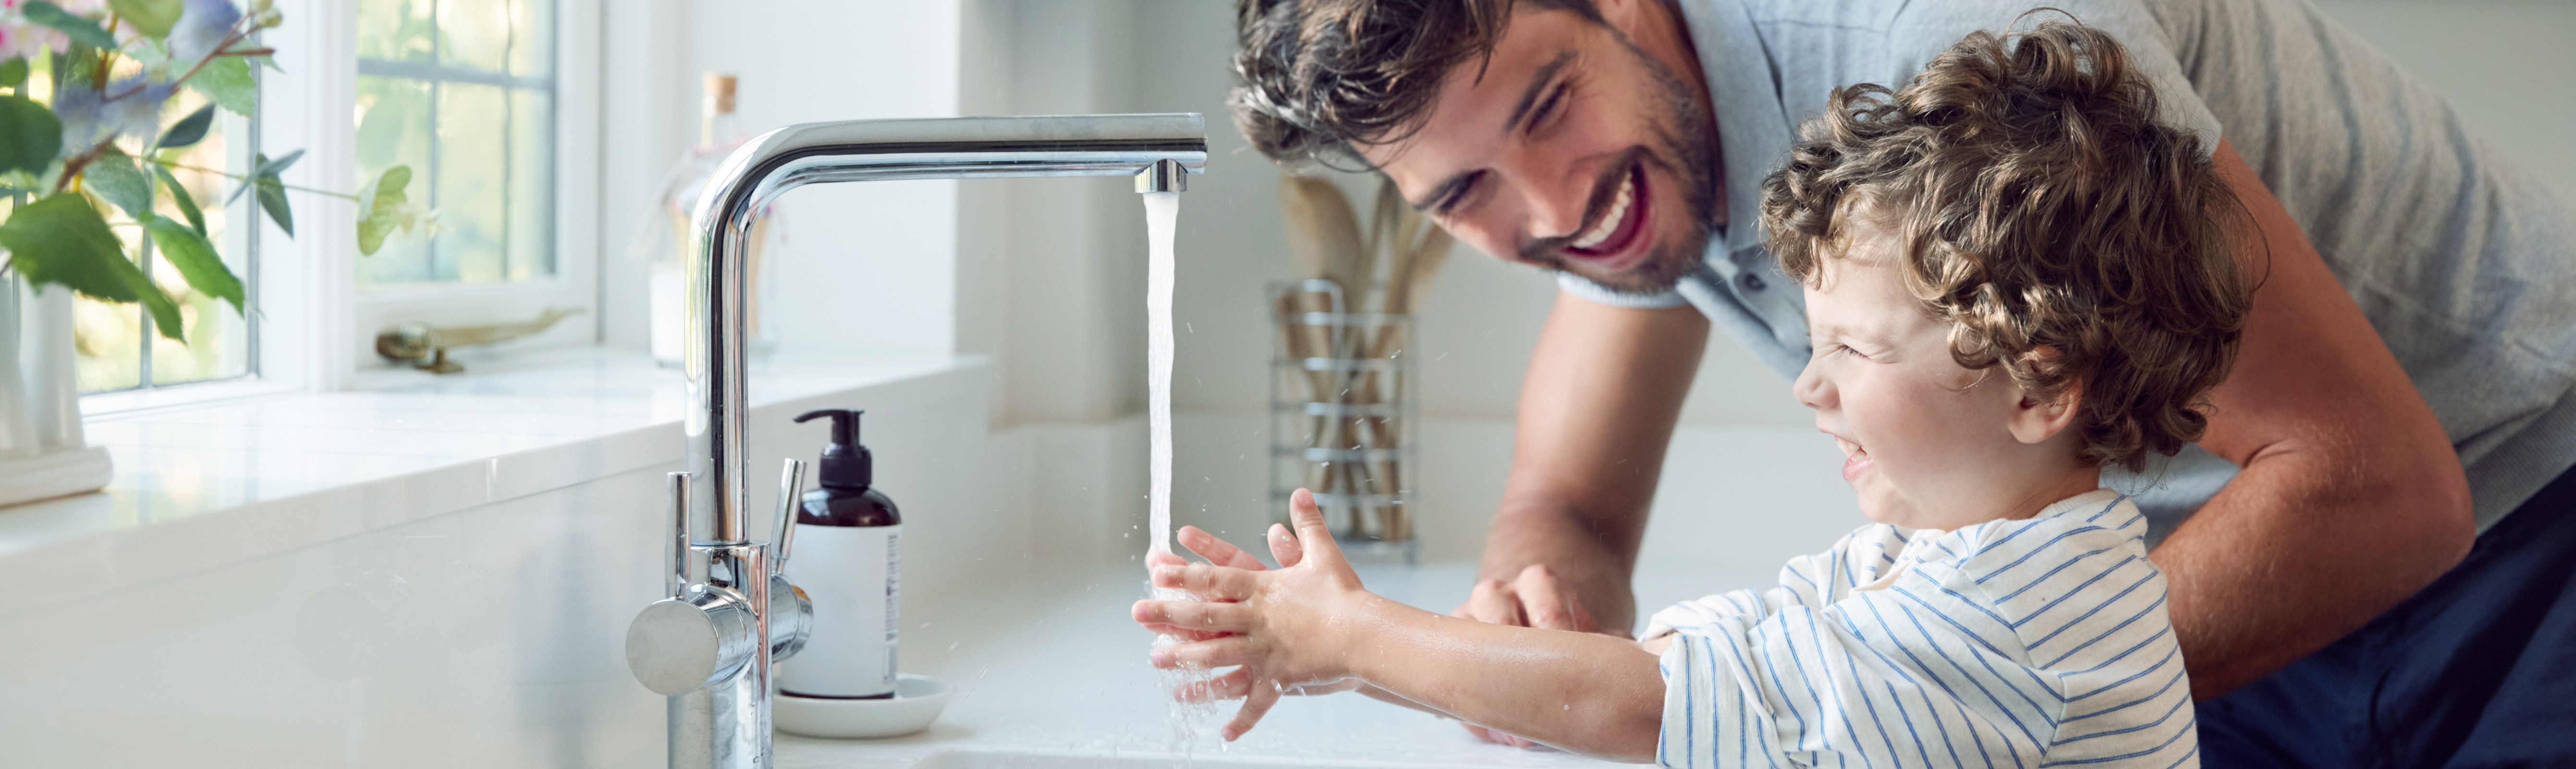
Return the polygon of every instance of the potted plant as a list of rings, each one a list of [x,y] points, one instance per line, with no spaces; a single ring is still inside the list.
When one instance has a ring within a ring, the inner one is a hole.
[[[170,173],[181,166],[177,152],[205,139],[220,108],[248,117],[258,106],[253,66],[275,66],[253,35],[282,22],[281,13],[260,0],[247,13],[227,0],[25,0],[0,11],[0,196],[10,205],[0,232],[0,385],[0,505],[94,490],[108,483],[110,469],[104,452],[81,439],[71,356],[70,294],[145,306],[162,336],[184,341],[186,329],[177,304],[137,264],[155,249],[191,288],[242,309],[245,285],[221,260],[207,234],[202,207]],[[388,233],[420,225],[426,218],[403,194],[411,171],[396,165],[354,195],[304,189],[362,205],[358,236],[361,253],[373,253]],[[301,158],[301,150],[273,158],[258,154],[249,173],[221,173],[238,181],[232,200],[246,195],[291,238],[293,219],[280,174]],[[165,123],[165,109],[181,88],[200,92],[209,104]],[[118,230],[133,232],[131,251]]]

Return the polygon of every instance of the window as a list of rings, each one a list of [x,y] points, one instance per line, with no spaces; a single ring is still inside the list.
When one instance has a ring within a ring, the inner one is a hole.
[[[261,70],[257,121],[225,115],[207,141],[191,149],[176,177],[204,207],[219,250],[248,287],[247,322],[219,300],[195,296],[167,265],[148,266],[188,317],[188,344],[159,339],[137,306],[84,303],[78,310],[79,380],[84,393],[111,393],[83,405],[89,415],[285,389],[344,387],[357,370],[388,365],[370,351],[377,333],[409,322],[456,325],[527,320],[552,307],[591,312],[598,306],[596,195],[563,196],[563,190],[595,191],[598,153],[558,153],[557,146],[591,146],[599,130],[599,27],[605,13],[597,0],[276,0],[288,20],[262,40],[278,49],[279,70]],[[409,200],[436,211],[435,231],[393,234],[373,255],[359,255],[352,235],[359,212],[346,198],[395,163],[410,167]],[[235,185],[217,172],[244,173],[255,151],[273,155],[309,150],[285,175],[296,224],[292,235],[263,222],[249,196],[224,206]],[[586,344],[596,339],[596,318],[579,314],[525,345]],[[169,108],[174,116],[203,102],[184,91]],[[169,384],[221,381],[221,386],[157,390]]]
[[[556,147],[595,147],[598,135],[598,25],[605,14],[598,0],[358,0],[353,12],[357,69],[351,102],[315,105],[324,114],[353,115],[353,161],[340,174],[354,187],[395,163],[413,169],[406,196],[436,211],[437,231],[389,238],[375,255],[347,255],[347,315],[328,325],[351,338],[320,347],[322,356],[348,356],[341,371],[386,365],[368,350],[376,334],[404,324],[467,325],[527,321],[552,308],[579,313],[519,347],[593,343],[597,337],[596,194],[564,195],[565,190],[594,192],[600,158],[597,152],[557,152]]]
[[[392,238],[374,255],[359,260],[356,275],[360,291],[443,283],[475,284],[525,282],[557,274],[553,236],[553,110],[552,9],[549,0],[362,0],[358,5],[357,152],[361,184],[397,163],[415,170],[409,193],[436,212],[441,230],[427,237]]]
[[[143,305],[110,303],[79,296],[75,301],[76,381],[82,393],[146,390],[174,385],[238,379],[256,373],[256,329],[224,301],[195,291],[155,252],[139,266],[179,304],[187,333],[185,343],[161,336]],[[251,195],[222,205],[239,184],[223,174],[247,174],[258,139],[257,122],[221,111],[204,141],[176,153],[173,176],[202,207],[208,235],[229,268],[247,284],[243,314],[255,316],[259,311],[255,254],[258,227],[232,225],[256,220]],[[165,121],[192,112],[208,103],[205,95],[183,88],[165,108]],[[148,247],[135,227],[118,228],[129,254]],[[28,81],[40,89],[49,79],[47,57],[40,57],[39,72]],[[178,220],[182,214],[166,196],[159,201],[160,213]],[[141,138],[130,137],[121,144],[128,153],[141,151]]]

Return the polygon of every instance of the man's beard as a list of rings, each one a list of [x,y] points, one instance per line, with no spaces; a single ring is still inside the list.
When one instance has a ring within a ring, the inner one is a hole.
[[[1625,270],[1603,274],[1575,268],[1577,262],[1562,256],[1563,239],[1554,239],[1523,255],[1524,259],[1550,268],[1574,273],[1616,292],[1649,295],[1670,291],[1680,279],[1696,270],[1713,235],[1716,209],[1720,202],[1722,169],[1715,126],[1694,85],[1623,37],[1621,41],[1653,77],[1659,99],[1651,100],[1642,116],[1654,137],[1655,145],[1634,148],[1630,155],[1648,166],[1661,168],[1680,183],[1686,211],[1685,233],[1677,239],[1660,242],[1641,262]],[[1621,178],[1628,172],[1625,162],[1614,172]],[[1602,184],[1619,184],[1616,177]]]

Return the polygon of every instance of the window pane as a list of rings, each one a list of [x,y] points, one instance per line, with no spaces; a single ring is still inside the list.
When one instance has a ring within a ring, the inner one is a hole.
[[[517,76],[546,77],[553,73],[552,64],[553,46],[552,3],[544,0],[513,0],[509,3],[514,33],[509,58],[510,73]]]
[[[76,378],[81,392],[130,389],[140,385],[141,315],[137,305],[100,302],[84,296],[75,296],[75,322]]]
[[[509,280],[505,250],[508,177],[508,101],[503,87],[451,82],[439,84],[438,152],[434,182],[439,220],[447,229],[433,240],[433,268],[436,278],[474,284]]]
[[[361,178],[352,181],[352,189],[361,188],[394,164],[408,165],[414,175],[405,190],[411,201],[433,207],[430,161],[431,85],[422,81],[360,75],[357,82],[357,156]],[[431,269],[429,238],[416,233],[389,235],[375,254],[361,257],[356,268],[360,286],[440,280]]]
[[[191,288],[172,265],[156,254],[153,274],[158,285],[179,303],[187,338],[185,344],[153,335],[152,384],[157,386],[235,377],[249,373],[249,328],[230,303]],[[231,271],[246,282],[251,278],[247,242],[233,237],[227,227],[233,211],[245,211],[256,202],[248,195],[228,208],[221,205],[233,186],[211,170],[245,165],[218,127],[199,143],[180,152],[173,175],[201,207],[209,241]],[[205,98],[194,91],[184,91],[173,99],[169,115],[184,115],[204,104]],[[158,212],[175,221],[187,221],[175,202],[165,195],[157,201]],[[240,124],[233,117],[218,124]]]
[[[549,0],[363,0],[360,27],[389,30],[419,21],[434,25],[435,31],[421,38],[436,55],[432,63],[361,56],[359,120],[360,186],[398,162],[413,169],[409,199],[436,212],[436,232],[394,236],[357,270],[361,289],[425,288],[419,284],[516,282],[554,276],[553,224],[551,44],[553,5]],[[410,57],[415,43],[404,41],[400,52]],[[399,23],[366,16],[402,17]]]
[[[178,302],[187,338],[185,344],[150,333],[152,372],[150,385],[161,386],[235,377],[249,373],[248,327],[229,303],[195,291],[166,260],[156,255],[150,268],[157,284]],[[229,231],[233,213],[254,204],[247,196],[229,211],[219,206],[235,186],[218,171],[244,172],[247,162],[228,138],[246,122],[228,115],[215,123],[200,143],[170,155],[172,175],[201,207],[210,243],[237,277],[250,280],[247,243]],[[140,305],[99,302],[83,297],[75,300],[76,379],[82,392],[130,389],[147,384],[142,377],[146,334]],[[165,107],[164,122],[202,107],[206,99],[193,91],[182,91]],[[165,193],[156,200],[157,212],[175,221],[187,221],[175,202]],[[120,223],[115,229],[131,255],[141,236],[139,228]],[[111,221],[123,222],[120,212]]]
[[[514,21],[508,0],[438,0],[437,19],[445,46],[441,53],[441,63],[449,66],[493,72],[506,72]]]
[[[553,242],[553,189],[551,100],[546,93],[515,89],[509,94],[512,103],[509,194],[508,245],[511,281],[554,275],[555,269]]]
[[[430,15],[432,8],[432,0],[358,0],[358,56],[368,58],[433,62],[436,49],[437,28]]]

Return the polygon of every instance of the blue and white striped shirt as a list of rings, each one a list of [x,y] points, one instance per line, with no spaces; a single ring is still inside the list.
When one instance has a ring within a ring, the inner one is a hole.
[[[1854,767],[2193,767],[2199,764],[2190,689],[2166,610],[2166,581],[2145,556],[2146,521],[2127,497],[2105,488],[2055,503],[2028,520],[1996,520],[1947,532],[1869,525],[1847,535],[1828,552],[1788,562],[1776,588],[1725,593],[1675,605],[1654,615],[1646,636],[1676,633],[1660,662],[1667,688],[1657,763],[1667,767],[1849,766]]]

